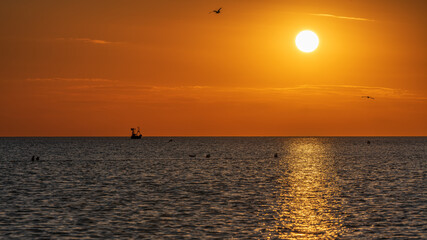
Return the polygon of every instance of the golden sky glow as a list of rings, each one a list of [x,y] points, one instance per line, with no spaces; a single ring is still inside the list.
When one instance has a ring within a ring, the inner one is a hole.
[[[144,135],[159,136],[250,136],[387,135],[427,135],[427,69],[426,1],[420,0],[399,1],[393,0],[345,1],[340,0],[308,1],[265,0],[261,1],[200,1],[74,0],[6,1],[0,3],[0,136],[127,136],[131,127],[141,126]],[[319,47],[312,53],[303,53],[295,47],[295,36],[306,28],[314,31],[320,39]],[[213,10],[222,7],[221,14],[208,14]],[[367,95],[374,96],[375,100],[360,98]]]

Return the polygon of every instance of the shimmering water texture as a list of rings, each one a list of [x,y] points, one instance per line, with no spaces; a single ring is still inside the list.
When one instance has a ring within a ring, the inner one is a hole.
[[[427,138],[171,138],[145,138],[138,140],[123,138],[0,138],[0,233],[3,238],[75,238],[206,239],[375,239],[382,238],[405,239],[426,239],[427,226],[426,201],[426,148]],[[41,160],[32,162],[31,155],[41,156]]]

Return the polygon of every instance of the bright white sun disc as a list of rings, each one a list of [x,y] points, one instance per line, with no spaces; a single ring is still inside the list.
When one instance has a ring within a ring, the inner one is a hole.
[[[296,45],[298,49],[304,52],[311,52],[315,50],[318,47],[319,43],[319,39],[315,33],[309,30],[304,30],[298,34],[295,40]]]

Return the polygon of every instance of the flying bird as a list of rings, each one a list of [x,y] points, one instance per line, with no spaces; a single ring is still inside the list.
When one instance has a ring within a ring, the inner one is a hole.
[[[217,9],[219,10],[214,10],[211,12],[209,13],[215,12],[213,13],[220,14],[220,12],[222,8]]]
[[[374,98],[370,96],[362,96],[362,98],[365,98],[374,100],[376,98]]]

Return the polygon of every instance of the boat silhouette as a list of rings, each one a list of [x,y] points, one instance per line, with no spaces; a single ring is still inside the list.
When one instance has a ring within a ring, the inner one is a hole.
[[[140,131],[140,129],[138,126],[137,129],[133,128],[131,128],[132,133],[131,138],[132,139],[141,139],[142,135]]]

